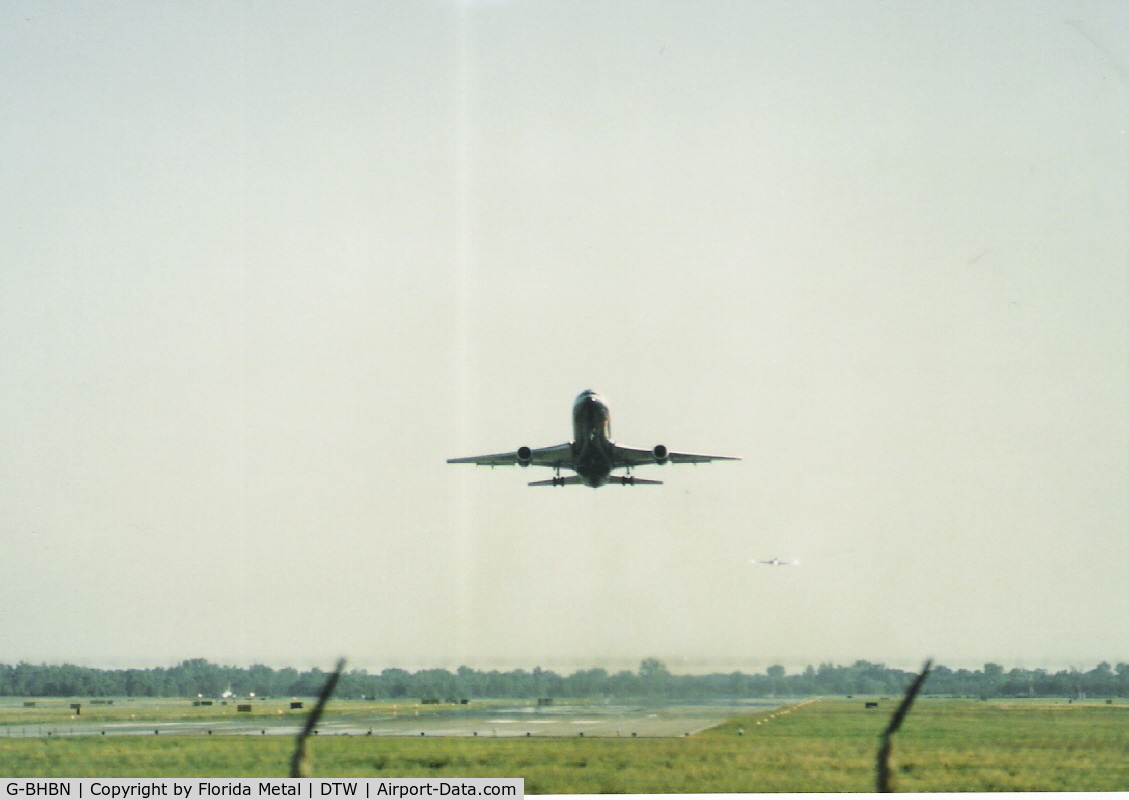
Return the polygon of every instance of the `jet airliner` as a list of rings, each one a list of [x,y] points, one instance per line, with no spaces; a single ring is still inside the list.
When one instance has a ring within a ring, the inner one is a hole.
[[[735,457],[671,452],[661,443],[648,450],[617,445],[611,438],[609,408],[603,397],[590,389],[577,396],[573,405],[573,441],[542,448],[523,446],[512,452],[480,456],[449,459],[447,463],[469,463],[489,466],[518,465],[524,467],[532,465],[554,468],[555,474],[551,479],[529,482],[529,486],[559,486],[581,484],[594,488],[610,483],[625,485],[647,484],[658,485],[663,481],[638,478],[631,474],[631,469],[642,464],[701,463],[718,460],[740,460]],[[562,468],[574,471],[575,475],[561,476]],[[627,474],[611,475],[615,469],[625,469]]]

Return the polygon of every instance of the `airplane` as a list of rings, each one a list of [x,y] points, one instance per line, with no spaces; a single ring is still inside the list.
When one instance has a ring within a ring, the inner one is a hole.
[[[735,457],[671,452],[661,443],[648,450],[617,445],[610,437],[610,413],[606,400],[590,389],[579,394],[572,405],[574,441],[543,448],[523,446],[512,452],[480,456],[448,459],[447,463],[469,463],[488,466],[506,466],[516,464],[523,467],[533,465],[553,468],[556,474],[550,479],[530,482],[528,486],[549,486],[582,485],[597,488],[606,484],[635,485],[639,484],[660,485],[662,481],[638,478],[631,474],[631,469],[642,464],[701,463],[718,460],[741,460]],[[573,470],[575,475],[561,476],[561,469]],[[626,469],[626,475],[612,475],[612,470]]]
[[[765,564],[772,566],[798,566],[800,562],[797,560],[784,560],[774,557],[769,560],[760,560],[752,559],[753,563]]]

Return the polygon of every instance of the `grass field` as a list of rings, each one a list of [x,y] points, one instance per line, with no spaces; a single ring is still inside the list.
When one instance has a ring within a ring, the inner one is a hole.
[[[306,699],[303,710],[291,710],[289,700],[248,700],[214,701],[210,706],[193,706],[191,700],[145,699],[114,699],[112,704],[93,705],[89,700],[45,699],[34,700],[33,708],[24,707],[22,699],[7,698],[0,706],[0,730],[6,726],[37,725],[45,728],[75,722],[97,722],[114,723],[140,721],[155,723],[200,721],[222,719],[245,721],[291,719],[299,725],[316,701]],[[365,717],[389,713],[393,708],[423,710],[426,714],[429,706],[379,701],[331,701],[330,706],[336,718]],[[240,703],[250,703],[255,711],[249,714],[236,711]],[[70,706],[76,702],[82,705],[78,715]]]
[[[827,699],[742,717],[695,736],[677,739],[559,738],[426,738],[323,737],[309,743],[315,777],[523,777],[528,794],[776,792],[873,792],[874,761],[879,735],[896,703],[883,701],[879,710],[865,709],[863,699]],[[899,791],[1129,791],[1129,706],[1059,701],[986,702],[919,698],[895,740],[893,762]],[[286,737],[168,737],[89,737],[0,739],[0,777],[285,777],[294,742]]]

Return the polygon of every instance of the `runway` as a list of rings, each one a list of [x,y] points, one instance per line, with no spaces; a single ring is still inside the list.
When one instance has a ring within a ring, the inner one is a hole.
[[[411,709],[367,716],[350,714],[326,715],[318,725],[316,736],[422,737],[635,737],[640,738],[681,737],[701,732],[738,715],[779,707],[777,700],[750,700],[710,704],[616,704],[562,703],[546,706],[523,704],[471,705],[436,709]],[[77,721],[48,724],[14,724],[0,727],[0,737],[145,736],[296,736],[305,718],[267,719],[239,719],[228,716],[211,720],[172,721],[84,722]]]

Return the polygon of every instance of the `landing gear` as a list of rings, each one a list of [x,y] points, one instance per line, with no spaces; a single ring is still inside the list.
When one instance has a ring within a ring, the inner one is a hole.
[[[619,479],[620,484],[626,486],[635,486],[635,477],[629,474],[624,476],[619,476],[618,481]]]
[[[551,480],[554,487],[559,486],[565,486],[565,478],[560,475],[559,467],[557,468],[553,477]]]

